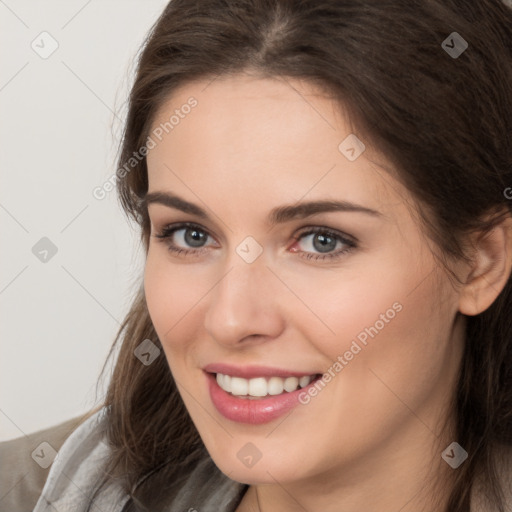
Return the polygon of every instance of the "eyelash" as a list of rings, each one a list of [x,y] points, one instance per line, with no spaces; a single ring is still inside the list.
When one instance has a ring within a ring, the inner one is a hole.
[[[315,227],[308,230],[302,231],[293,237],[294,242],[297,242],[306,236],[319,233],[323,234],[340,241],[348,247],[331,253],[326,253],[320,255],[297,250],[297,254],[306,259],[320,260],[331,259],[336,259],[357,248],[357,243],[338,232],[328,228],[320,227]],[[191,254],[198,256],[206,250],[204,247],[196,249],[185,249],[177,247],[169,241],[175,232],[185,228],[195,229],[204,233],[208,236],[212,236],[207,231],[197,224],[186,222],[165,226],[160,233],[154,235],[159,241],[167,244],[168,250],[176,254],[185,256]],[[306,253],[306,257],[301,255]]]

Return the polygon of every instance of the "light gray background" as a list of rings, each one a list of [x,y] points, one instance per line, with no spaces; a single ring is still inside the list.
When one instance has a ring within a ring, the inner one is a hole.
[[[148,30],[166,5],[167,0],[69,0],[37,2],[33,0],[0,0],[0,46],[2,50],[0,69],[0,168],[2,184],[0,191],[1,266],[0,273],[0,440],[10,439],[60,422],[86,411],[95,404],[95,387],[101,367],[143,272],[143,251],[138,242],[138,233],[123,216],[114,191],[100,202],[91,193],[115,172],[115,158],[125,114],[125,103],[134,68],[134,58]],[[46,262],[39,261],[31,249],[42,237],[48,237],[57,247],[57,253]],[[58,49],[45,60],[31,48],[32,40],[41,52],[51,49],[52,40],[38,34],[47,31],[58,43]]]

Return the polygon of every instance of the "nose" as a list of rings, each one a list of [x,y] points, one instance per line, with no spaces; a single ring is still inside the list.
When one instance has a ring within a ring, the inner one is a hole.
[[[250,344],[258,344],[278,337],[284,328],[285,319],[279,303],[283,304],[282,299],[286,300],[282,295],[284,287],[266,265],[262,257],[251,263],[239,262],[231,260],[227,271],[209,295],[209,303],[205,314],[204,323],[205,329],[217,343],[231,347],[244,347]]]

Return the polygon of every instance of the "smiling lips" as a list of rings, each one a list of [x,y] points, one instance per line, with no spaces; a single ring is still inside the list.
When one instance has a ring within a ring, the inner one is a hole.
[[[237,367],[221,364],[207,365],[204,369],[212,403],[221,415],[230,420],[238,423],[261,424],[269,422],[283,415],[299,404],[299,394],[304,392],[320,378],[321,374],[314,373],[310,374],[293,372],[265,367]]]

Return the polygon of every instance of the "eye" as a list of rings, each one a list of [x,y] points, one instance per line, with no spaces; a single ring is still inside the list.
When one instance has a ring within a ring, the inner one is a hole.
[[[339,232],[323,227],[314,227],[298,234],[294,238],[297,243],[291,248],[291,252],[298,252],[300,256],[309,259],[320,260],[338,258],[357,247],[356,241]],[[298,242],[308,238],[310,239],[302,245],[306,248],[302,250],[294,249]],[[319,251],[320,254],[311,253],[310,250]]]
[[[195,224],[191,223],[181,223],[173,226],[167,226],[162,229],[161,233],[157,233],[155,237],[163,241],[167,244],[169,250],[177,254],[200,253],[204,252],[203,244],[210,236],[206,231]],[[178,246],[176,240],[181,244],[185,245],[185,248]],[[188,250],[187,245],[193,248]]]
[[[290,252],[296,253],[301,257],[308,259],[320,260],[338,258],[357,247],[357,243],[354,239],[334,230],[324,227],[314,227],[301,232],[293,237],[295,244],[290,248]],[[161,232],[153,236],[166,243],[168,250],[176,254],[198,256],[209,250],[205,244],[211,235],[197,224],[191,223],[181,223],[174,225],[170,225],[163,228]],[[303,249],[296,249],[300,242],[309,238],[307,242],[302,242]],[[310,251],[318,251],[316,254]]]

